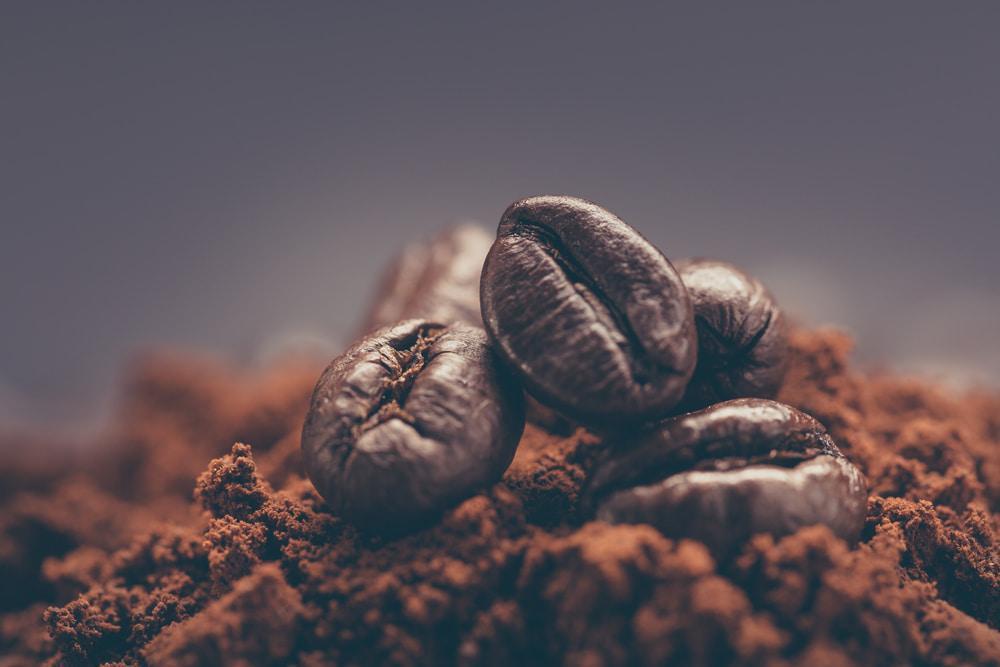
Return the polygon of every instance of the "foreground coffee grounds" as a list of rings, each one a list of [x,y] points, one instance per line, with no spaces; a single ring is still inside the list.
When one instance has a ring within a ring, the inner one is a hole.
[[[18,439],[0,453],[0,648],[6,664],[219,664],[664,664],[994,664],[1000,654],[1000,574],[997,563],[997,509],[1000,505],[1000,397],[987,394],[947,395],[935,387],[899,378],[859,374],[848,366],[849,342],[841,333],[797,331],[790,336],[788,369],[776,400],[814,416],[838,447],[868,478],[871,493],[856,549],[827,526],[804,527],[782,538],[762,534],[714,557],[700,542],[667,538],[650,526],[588,522],[600,471],[632,450],[655,456],[648,476],[613,478],[605,490],[630,492],[689,472],[658,450],[634,450],[612,434],[601,437],[538,413],[525,428],[514,461],[502,479],[447,512],[430,528],[389,540],[365,533],[333,515],[305,476],[298,441],[307,398],[322,364],[286,364],[252,375],[178,356],[140,366],[126,385],[126,401],[107,443],[78,458],[67,454],[27,457],[53,445]],[[795,438],[730,441],[728,451],[710,453],[712,472],[734,473],[772,444],[786,471],[826,456],[840,460],[815,422],[768,402],[777,420],[730,422],[718,406],[704,412],[703,424],[764,426],[785,420],[780,432]],[[189,502],[193,470],[229,449],[199,476],[194,506]]]
[[[529,423],[504,481],[458,505],[435,528],[389,542],[368,539],[334,517],[303,474],[298,441],[307,398],[323,361],[305,369],[288,364],[257,374],[240,373],[193,357],[150,362],[133,371],[112,439],[83,459],[49,455],[46,465],[19,457],[47,446],[8,448],[0,472],[0,651],[9,665],[70,664],[147,660],[152,665],[243,661],[248,664],[369,664],[389,661],[409,665],[585,662],[609,664],[904,664],[993,665],[1000,652],[1000,582],[996,554],[1000,500],[1000,395],[947,393],[939,387],[898,377],[859,373],[849,362],[850,340],[833,331],[797,331],[791,335],[789,368],[778,399],[819,418],[842,451],[867,475],[871,494],[860,542],[854,550],[825,528],[806,528],[780,540],[758,536],[723,564],[696,542],[667,539],[651,527],[575,521],[582,485],[604,443],[582,429],[560,437]],[[191,501],[192,484],[166,483],[163,477],[199,457],[204,463],[195,503]],[[252,441],[232,449],[223,437]]]

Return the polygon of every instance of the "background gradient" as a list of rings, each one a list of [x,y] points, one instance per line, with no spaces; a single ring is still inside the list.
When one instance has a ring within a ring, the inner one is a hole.
[[[801,321],[844,325],[857,335],[862,360],[963,382],[1000,384],[1000,178],[1000,4],[987,2],[767,3],[722,8],[693,3],[642,9],[580,3],[410,3],[87,3],[5,2],[0,14],[0,427],[85,431],[100,421],[125,362],[142,349],[163,345],[196,348],[249,364],[303,340],[322,344],[329,354],[350,337],[382,267],[404,244],[455,221],[473,219],[493,227],[507,203],[531,193],[568,193],[600,202],[637,228],[671,257],[714,256],[735,261],[761,277]]]

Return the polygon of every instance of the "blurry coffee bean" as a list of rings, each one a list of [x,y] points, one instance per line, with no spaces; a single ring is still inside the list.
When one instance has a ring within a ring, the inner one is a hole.
[[[500,355],[519,373],[529,392],[541,401],[585,423],[613,425],[655,419],[666,415],[679,401],[695,366],[697,347],[691,304],[680,278],[665,257],[641,235],[610,212],[590,202],[567,196],[538,196],[513,203],[502,216],[496,239],[486,260],[481,281],[482,320]]]
[[[410,244],[392,263],[382,277],[374,301],[366,318],[363,333],[406,319],[419,318],[443,323],[459,322],[482,327],[479,300],[479,281],[483,263],[494,238],[482,228],[474,225],[461,225],[445,230],[432,240]]]
[[[595,466],[584,491],[585,506],[596,507],[597,519],[615,523],[648,523],[672,538],[690,537],[705,543],[717,558],[730,557],[752,534],[767,533],[780,537],[812,524],[825,524],[837,535],[852,544],[858,537],[866,516],[867,488],[863,474],[842,455],[821,424],[811,417],[787,405],[763,399],[737,399],[668,420],[619,447],[609,448]]]
[[[520,386],[492,353],[484,330],[459,324],[445,326],[421,320],[411,320],[371,333],[328,366],[317,383],[303,430],[302,447],[306,472],[334,512],[364,529],[380,532],[399,532],[414,528],[470,495],[498,481],[512,459],[524,425],[523,398]]]
[[[788,358],[787,329],[782,311],[763,284],[731,264],[714,259],[680,260],[675,265],[688,292],[693,307],[698,336],[698,360],[696,369],[681,404],[682,409],[689,411],[729,399],[743,397],[771,398],[776,394],[783,380]]]

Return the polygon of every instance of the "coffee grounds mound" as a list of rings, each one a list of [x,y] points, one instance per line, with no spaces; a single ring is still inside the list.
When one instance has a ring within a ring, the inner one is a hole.
[[[594,458],[608,443],[535,405],[515,459],[502,482],[451,510],[433,528],[389,542],[357,531],[329,513],[301,470],[297,434],[318,366],[242,374],[210,364],[154,362],[133,375],[116,434],[107,445],[74,466],[60,458],[58,473],[39,474],[37,487],[0,495],[0,653],[0,664],[299,665],[660,664],[850,665],[855,664],[1000,664],[1000,449],[1000,396],[984,393],[955,396],[925,382],[851,369],[851,340],[833,329],[793,333],[792,362],[779,398],[817,417],[869,479],[871,494],[862,542],[853,549],[820,526],[778,540],[758,535],[731,561],[715,562],[701,543],[666,538],[648,526],[615,526],[582,520],[577,511],[578,494]],[[210,457],[217,456],[197,478],[194,505],[190,503],[190,480]]]

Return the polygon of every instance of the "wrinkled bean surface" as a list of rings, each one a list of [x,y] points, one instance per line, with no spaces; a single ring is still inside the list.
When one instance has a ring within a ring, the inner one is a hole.
[[[688,412],[717,402],[740,397],[771,398],[777,393],[785,373],[788,357],[787,331],[784,316],[773,297],[763,284],[731,264],[715,260],[700,259],[676,262],[676,267],[691,299],[698,336],[698,360],[695,372],[687,388],[681,407]]]
[[[585,505],[596,509],[597,518],[614,523],[649,523],[670,537],[687,537],[703,541],[717,557],[728,557],[753,534],[764,532],[780,537],[807,525],[824,524],[844,540],[855,542],[863,525],[868,498],[865,477],[841,454],[819,421],[789,406],[764,399],[737,399],[669,420],[617,447],[609,448],[593,470],[584,493]]]
[[[405,530],[431,518],[462,499],[499,480],[512,459],[524,425],[521,389],[490,351],[484,330],[462,325],[445,326],[421,320],[411,320],[378,331],[366,337],[330,364],[317,383],[303,430],[302,448],[306,470],[316,487],[336,513],[366,529],[388,532]]]
[[[635,230],[608,211],[590,202],[566,196],[539,196],[515,202],[502,216],[497,236],[484,265],[481,282],[482,320],[499,353],[520,375],[528,390],[539,400],[585,423],[625,423],[664,417],[679,401],[695,366],[697,346],[691,306],[681,280],[667,259]]]

